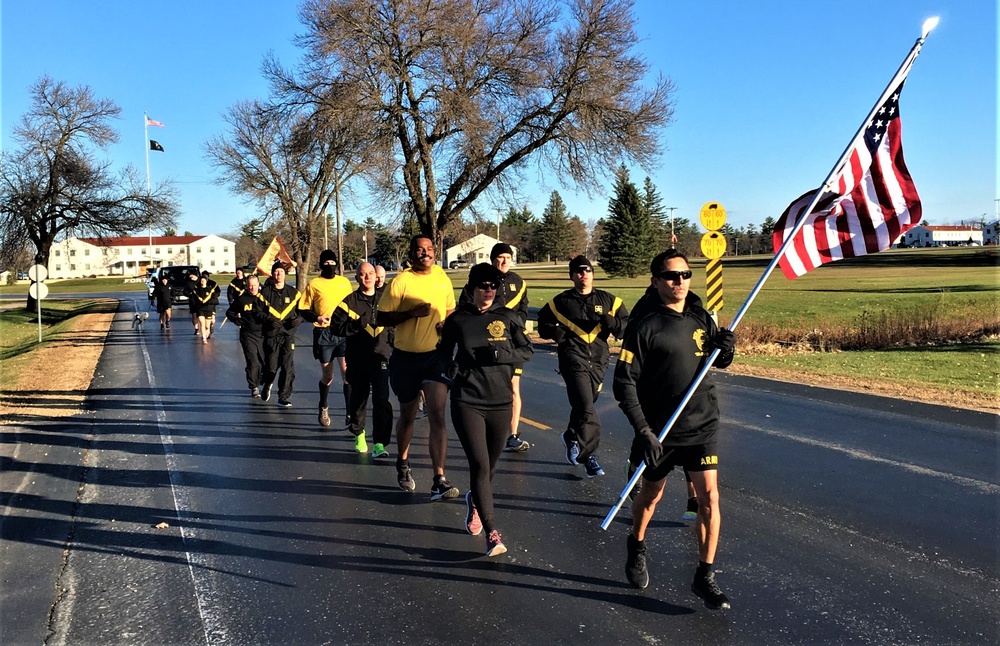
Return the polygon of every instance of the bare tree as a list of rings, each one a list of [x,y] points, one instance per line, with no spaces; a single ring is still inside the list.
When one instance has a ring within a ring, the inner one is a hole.
[[[294,260],[300,264],[296,274],[296,287],[304,289],[311,264],[312,249],[317,241],[322,244],[327,211],[333,201],[336,212],[338,239],[340,228],[339,196],[347,183],[364,169],[370,148],[366,145],[368,128],[358,121],[359,113],[344,106],[352,100],[334,88],[313,89],[302,86],[273,60],[266,60],[263,74],[272,82],[273,96],[267,101],[255,100],[241,102],[230,108],[224,117],[230,132],[213,137],[206,145],[206,157],[222,173],[217,182],[261,206],[265,213],[260,223],[278,224],[290,236],[285,242]]]
[[[632,52],[636,42],[631,0],[306,0],[300,15],[308,30],[302,39],[314,84],[353,87],[358,109],[374,115],[394,144],[379,167],[392,174],[382,185],[403,190],[424,232],[440,246],[446,227],[488,189],[507,191],[519,185],[530,157],[551,174],[589,192],[624,161],[649,166],[659,153],[658,134],[672,119],[672,83],[661,75],[647,86],[648,65]]]
[[[118,140],[118,133],[108,122],[119,117],[120,109],[111,99],[98,99],[88,86],[70,87],[44,75],[29,88],[31,104],[12,133],[21,148],[0,154],[0,256],[8,256],[10,248],[19,249],[30,242],[35,247],[35,262],[47,265],[51,248],[57,237],[70,233],[101,238],[125,234],[149,226],[173,226],[177,213],[176,193],[170,182],[163,182],[150,192],[134,167],[128,166],[116,174],[112,169],[111,162],[97,159],[95,149],[105,150]]]

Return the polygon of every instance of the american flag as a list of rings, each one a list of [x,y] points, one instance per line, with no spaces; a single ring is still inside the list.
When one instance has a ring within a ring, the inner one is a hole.
[[[776,224],[773,234],[774,249],[778,250],[818,191],[823,191],[819,201],[779,262],[785,277],[793,279],[823,264],[886,250],[905,232],[920,223],[921,206],[917,192],[903,159],[898,101],[903,85],[901,81],[874,115],[841,166],[826,187],[808,192],[789,205]]]
[[[165,127],[163,123],[156,120],[152,119],[146,115],[146,125],[156,127]]]

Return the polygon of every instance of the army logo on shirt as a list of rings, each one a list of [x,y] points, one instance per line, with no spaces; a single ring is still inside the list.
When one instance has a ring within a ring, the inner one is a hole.
[[[487,331],[491,338],[491,340],[504,340],[505,336],[505,325],[503,321],[496,320],[488,324]]]
[[[697,349],[696,348],[695,356],[700,357],[704,356],[705,331],[702,329],[698,329],[693,333],[692,337]]]
[[[595,313],[599,315],[604,313],[603,306],[598,304],[594,306],[594,309]]]

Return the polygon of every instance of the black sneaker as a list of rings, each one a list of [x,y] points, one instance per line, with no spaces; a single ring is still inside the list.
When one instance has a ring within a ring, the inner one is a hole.
[[[261,396],[259,391],[256,387],[251,390],[251,392],[250,396],[253,398],[260,398]]]
[[[631,480],[637,468],[631,464],[630,460],[626,460],[625,467],[626,465],[626,483]],[[642,486],[642,477],[636,483],[634,487],[630,490],[629,495],[630,500],[634,500],[636,496],[640,493]]]
[[[692,592],[697,596],[704,600],[706,606],[710,609],[730,609],[731,605],[729,600],[715,581],[715,573],[711,571],[702,576],[696,575],[691,587]]]
[[[416,486],[411,474],[410,468],[407,463],[401,465],[397,465],[397,479],[399,487],[403,490],[409,492],[415,491]]]
[[[457,497],[460,493],[458,489],[451,484],[444,476],[436,476],[434,484],[431,489],[431,500],[436,501],[444,499],[451,499]]]
[[[277,406],[283,408],[288,408],[292,407],[292,403],[291,402],[287,400],[283,400],[279,399]]]
[[[697,519],[698,507],[697,497],[688,498],[686,509],[682,515],[682,520],[693,520]]]
[[[579,464],[578,459],[580,452],[579,443],[573,440],[569,440],[567,436],[568,431],[564,431],[560,436],[563,444],[566,450],[565,456],[568,463],[575,466]]]
[[[168,320],[165,324],[165,327],[168,331],[170,328],[170,323]]]
[[[260,395],[263,401],[269,401],[271,395],[272,383],[265,383],[262,388]]]
[[[585,462],[586,474],[588,478],[592,478],[604,476],[606,472],[602,469],[594,455],[590,455]]]
[[[636,540],[630,532],[627,538],[627,558],[625,568],[626,577],[633,586],[639,589],[644,589],[648,586],[649,580],[646,557],[646,548],[644,542]]]
[[[530,444],[526,441],[521,439],[519,435],[515,435],[511,434],[507,440],[504,449],[505,452],[521,452],[526,451],[530,448]]]

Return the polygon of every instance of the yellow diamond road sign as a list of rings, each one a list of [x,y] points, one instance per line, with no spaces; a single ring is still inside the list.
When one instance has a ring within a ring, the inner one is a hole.
[[[705,229],[709,231],[715,231],[720,229],[725,224],[726,218],[726,212],[723,206],[716,202],[708,202],[702,208],[700,212],[700,220]]]

